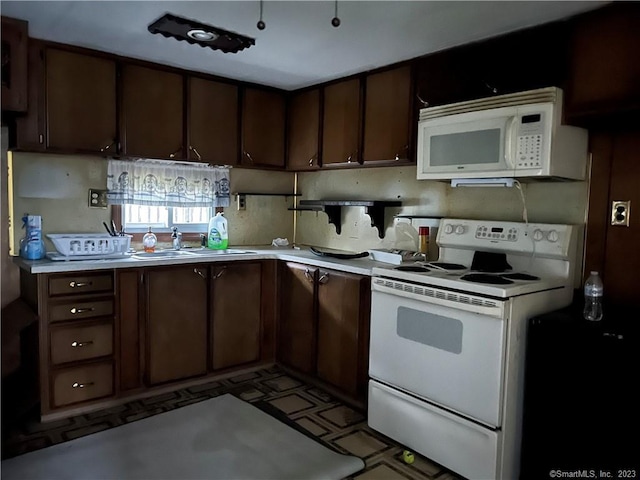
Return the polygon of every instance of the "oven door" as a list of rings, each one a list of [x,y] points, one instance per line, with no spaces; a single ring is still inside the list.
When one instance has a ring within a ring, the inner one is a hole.
[[[422,287],[403,282],[375,279],[372,283],[372,295],[369,374],[372,378],[405,391],[494,428],[501,427],[502,388],[505,356],[506,302],[428,287]]]

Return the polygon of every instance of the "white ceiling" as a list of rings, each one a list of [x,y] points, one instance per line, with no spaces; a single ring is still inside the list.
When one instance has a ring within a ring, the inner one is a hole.
[[[263,13],[266,30],[260,31],[255,27],[259,17],[259,1],[3,1],[0,5],[2,15],[27,20],[31,37],[81,46],[183,68],[290,90],[353,74],[436,51],[563,18],[610,3],[599,1],[355,1],[338,0],[338,10],[341,26],[335,29],[331,24],[334,13],[335,1],[264,1]],[[227,54],[150,33],[147,26],[166,13],[171,13],[255,38],[255,45],[236,54]]]

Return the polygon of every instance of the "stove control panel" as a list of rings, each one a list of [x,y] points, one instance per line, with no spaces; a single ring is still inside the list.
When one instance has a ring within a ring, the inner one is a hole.
[[[518,240],[519,236],[518,228],[512,227],[509,228],[483,225],[476,226],[475,237],[479,239],[484,239],[508,241],[514,242]]]
[[[510,252],[523,254],[535,252],[536,255],[554,258],[567,256],[577,236],[575,226],[569,225],[514,222],[483,220],[457,219],[443,219],[440,223],[437,242],[440,247],[449,248],[462,248],[466,250],[484,249],[490,251]]]

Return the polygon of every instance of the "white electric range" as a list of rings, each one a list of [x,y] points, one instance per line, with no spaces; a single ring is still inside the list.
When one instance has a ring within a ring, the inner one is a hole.
[[[582,228],[568,225],[449,219],[443,219],[438,234],[439,258],[437,262],[373,268],[370,350],[368,420],[370,426],[431,459],[469,478],[518,478],[519,470],[525,345],[527,320],[533,316],[564,307],[572,301],[577,247]]]

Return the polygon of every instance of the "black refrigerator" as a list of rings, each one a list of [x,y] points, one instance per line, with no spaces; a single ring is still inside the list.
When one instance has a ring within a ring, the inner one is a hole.
[[[601,322],[590,322],[582,318],[581,305],[568,308],[529,319],[527,339],[521,479],[563,478],[574,474],[584,478],[636,478],[640,478],[640,440],[639,419],[640,355],[638,336],[640,317],[635,310],[605,308],[605,316]]]

